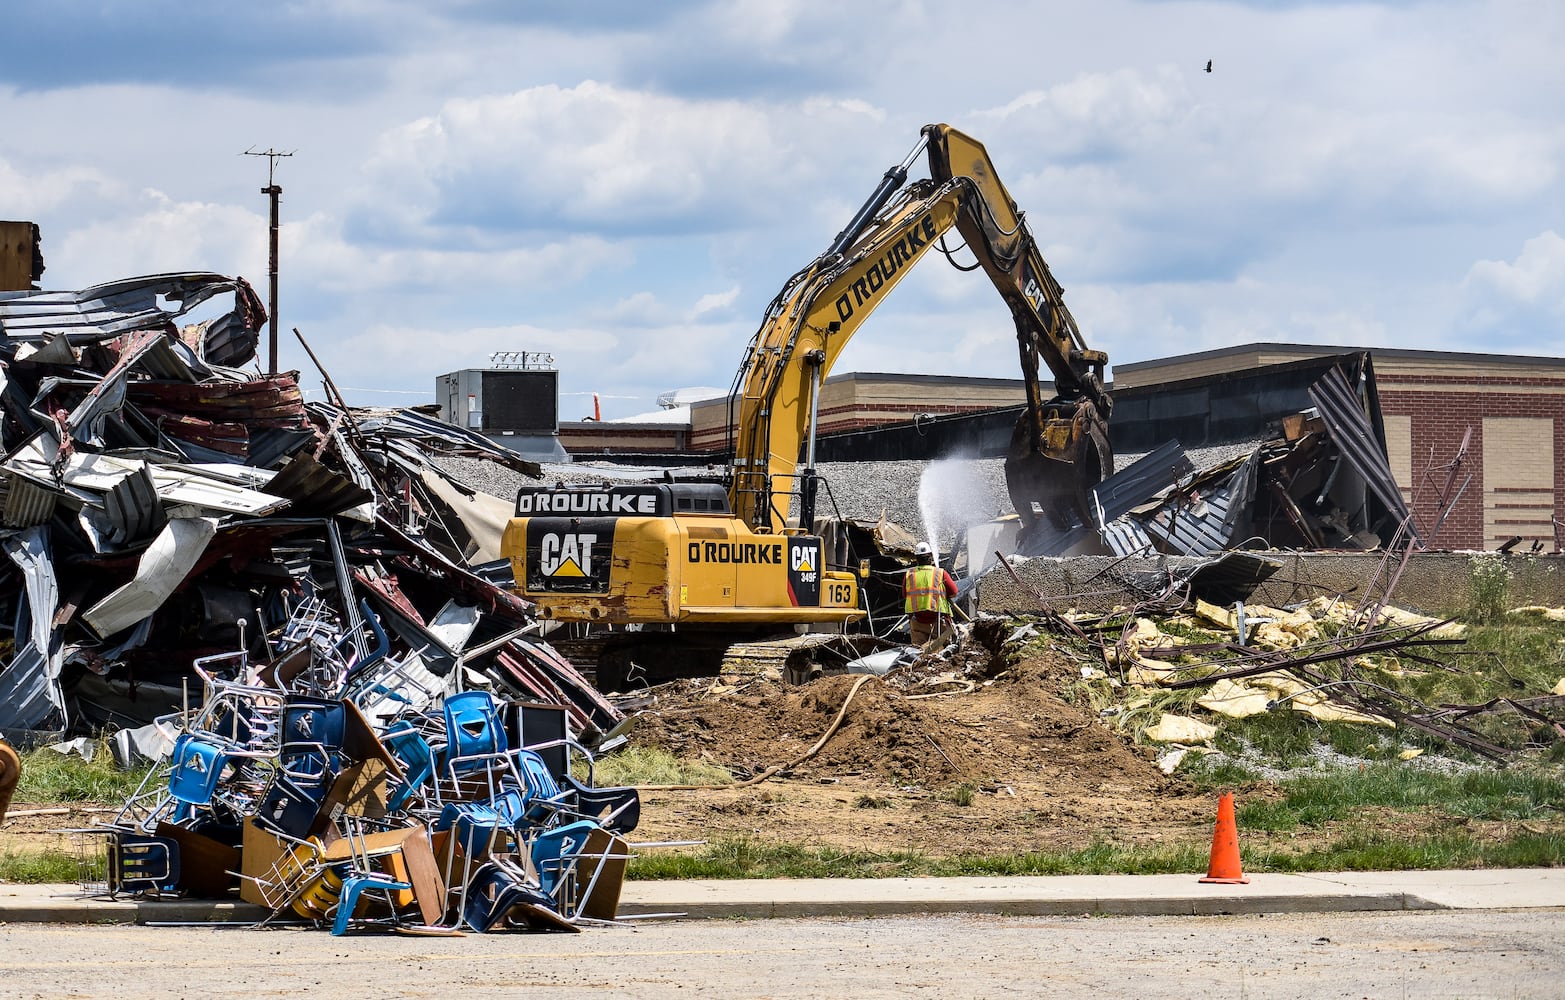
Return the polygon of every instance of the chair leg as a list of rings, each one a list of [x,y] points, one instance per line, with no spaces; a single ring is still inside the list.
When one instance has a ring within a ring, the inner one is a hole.
[[[360,895],[366,890],[386,892],[386,900],[395,921],[396,907],[391,892],[412,890],[411,883],[397,880],[381,875],[351,876],[344,882],[331,933],[335,936],[344,935],[357,907]]]

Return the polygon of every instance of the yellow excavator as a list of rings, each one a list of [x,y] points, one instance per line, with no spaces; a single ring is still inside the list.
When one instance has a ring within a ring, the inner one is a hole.
[[[827,549],[813,532],[819,481],[815,467],[815,427],[820,386],[852,335],[912,266],[933,248],[951,255],[944,238],[955,228],[994,284],[1013,313],[1028,401],[1015,426],[1005,468],[1009,494],[1027,532],[1089,514],[1089,490],[1113,470],[1106,425],[1112,402],[1103,385],[1106,354],[1088,349],[1030,232],[981,143],[946,125],[929,125],[908,157],[892,169],[828,249],[785,282],[752,339],[730,397],[733,458],[727,484],[665,483],[596,487],[523,487],[501,545],[520,592],[546,620],[632,627],[710,639],[708,646],[786,626],[842,627],[863,618],[856,577],[847,567],[827,567]],[[907,184],[908,169],[927,149],[930,177]],[[1040,362],[1053,374],[1054,392],[1047,399],[1039,380]]]

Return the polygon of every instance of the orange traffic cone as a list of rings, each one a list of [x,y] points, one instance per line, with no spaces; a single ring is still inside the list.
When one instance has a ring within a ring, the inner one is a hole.
[[[1200,882],[1206,883],[1247,884],[1250,880],[1243,875],[1239,851],[1232,792],[1220,795],[1217,819],[1210,856],[1209,872]]]

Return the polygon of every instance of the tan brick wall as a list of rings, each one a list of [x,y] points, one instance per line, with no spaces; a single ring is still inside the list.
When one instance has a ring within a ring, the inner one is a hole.
[[[1394,478],[1405,499],[1411,499],[1414,486],[1412,467],[1412,417],[1407,415],[1387,415],[1383,417],[1387,448],[1387,455]]]
[[[1521,536],[1525,547],[1536,539],[1553,545],[1552,516],[1554,504],[1554,419],[1547,417],[1484,417],[1483,425],[1484,539],[1486,548],[1493,548],[1515,536]]]

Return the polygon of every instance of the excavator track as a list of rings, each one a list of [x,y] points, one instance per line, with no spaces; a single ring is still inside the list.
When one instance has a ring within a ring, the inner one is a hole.
[[[822,633],[751,635],[691,631],[669,632],[646,632],[606,633],[585,638],[562,640],[550,643],[603,691],[625,691],[683,678],[712,676],[736,679],[769,676],[798,684],[822,673],[837,672],[850,660],[887,645],[869,636]]]

